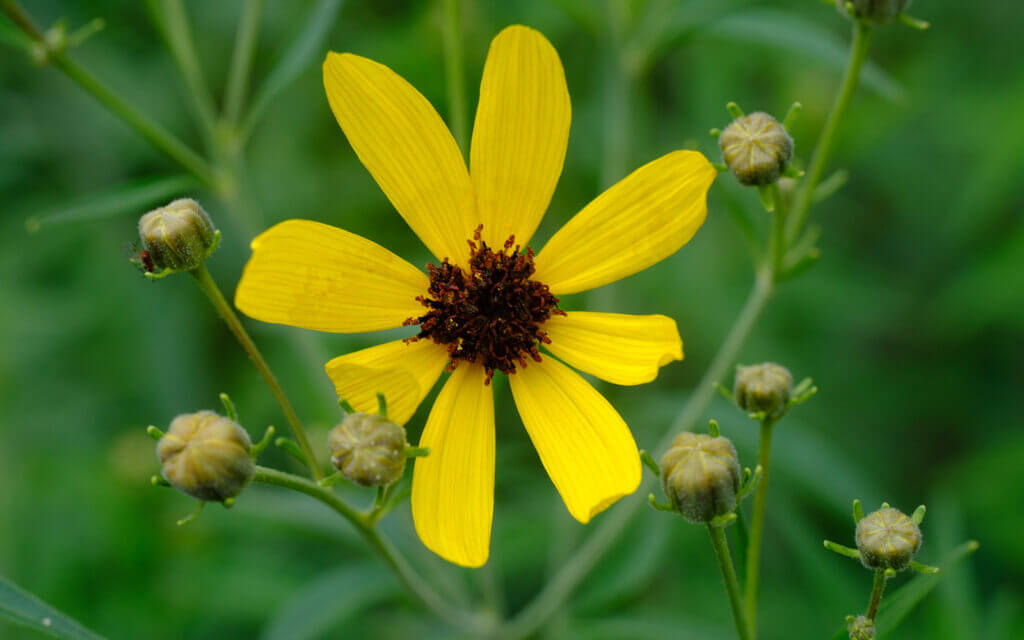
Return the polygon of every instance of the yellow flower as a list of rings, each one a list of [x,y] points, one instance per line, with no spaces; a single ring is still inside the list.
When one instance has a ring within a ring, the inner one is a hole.
[[[692,237],[706,216],[706,194],[717,173],[701,153],[674,151],[645,165],[596,198],[556,233],[536,256],[526,248],[549,203],[564,162],[570,125],[570,99],[558,53],[538,31],[511,25],[493,39],[484,68],[468,171],[455,140],[429,102],[391,69],[358,55],[329,53],[323,67],[328,101],[351,146],[396,209],[439,261],[425,273],[373,242],[335,227],[304,220],[287,220],[257,237],[236,294],[236,307],[258,320],[332,332],[366,332],[417,323],[421,331],[414,338],[386,343],[336,358],[325,365],[338,393],[360,411],[374,411],[378,392],[386,394],[391,419],[404,425],[447,367],[452,371],[429,414],[420,442],[432,454],[415,462],[411,511],[423,544],[450,562],[476,568],[487,561],[493,510],[495,447],[494,410],[490,379],[496,370],[507,374],[518,411],[543,465],[571,513],[582,524],[639,486],[641,468],[636,444],[624,420],[588,382],[559,361],[618,385],[636,385],[654,380],[660,367],[683,356],[675,321],[662,315],[639,316],[560,310],[556,296],[593,289],[641,271],[675,252]],[[540,342],[554,357],[538,352]]]

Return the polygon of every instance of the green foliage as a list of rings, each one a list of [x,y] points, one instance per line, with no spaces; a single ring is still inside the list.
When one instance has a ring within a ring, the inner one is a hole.
[[[320,220],[364,235],[421,265],[428,257],[357,160],[326,105],[318,67],[326,50],[352,51],[386,63],[419,88],[446,115],[439,2],[325,0],[315,3],[266,3],[238,140],[247,142],[240,200],[192,180],[53,68],[32,66],[21,31],[0,20],[0,322],[0,568],[93,629],[125,638],[335,637],[347,631],[380,638],[451,638],[450,629],[407,600],[381,562],[369,556],[354,529],[312,499],[256,487],[241,495],[233,510],[209,509],[186,528],[173,524],[193,503],[147,483],[159,467],[144,425],[165,427],[177,413],[216,408],[216,391],[227,390],[251,425],[286,424],[247,359],[186,277],[149,283],[130,266],[121,251],[142,211],[180,194],[203,201],[225,236],[209,267],[230,299],[254,233],[291,216]],[[821,261],[775,296],[738,360],[774,360],[813,378],[822,391],[776,428],[762,567],[761,637],[822,637],[866,603],[870,574],[821,549],[821,538],[851,542],[849,500],[929,505],[923,560],[944,568],[938,576],[897,577],[881,607],[880,631],[906,640],[1012,639],[1024,623],[1022,515],[1012,498],[1024,490],[1020,408],[1023,268],[1020,176],[1024,161],[1024,125],[1010,113],[1024,96],[1024,69],[1015,64],[1024,11],[1016,2],[969,9],[953,0],[932,0],[914,8],[934,26],[924,34],[895,25],[877,31],[860,91],[840,132],[830,169],[846,169],[849,179],[812,214],[821,228]],[[565,168],[538,243],[599,192],[610,139],[625,140],[623,170],[677,148],[692,147],[720,159],[708,129],[726,124],[725,101],[779,114],[796,98],[806,107],[793,132],[797,162],[804,166],[839,82],[850,25],[827,4],[780,0],[767,9],[754,2],[713,0],[553,1],[496,2],[463,0],[464,55],[471,108],[489,40],[504,25],[520,21],[544,31],[562,56],[573,103],[573,126]],[[598,385],[629,423],[641,447],[653,447],[706,368],[749,288],[749,250],[770,226],[756,196],[722,177],[711,192],[709,220],[687,248],[642,275],[568,300],[572,308],[666,314],[678,320],[688,357],[640,389]],[[729,637],[731,623],[705,532],[644,508],[544,633],[549,637],[624,638]],[[499,382],[495,522],[491,556],[509,614],[520,610],[572,551],[623,503],[582,528],[566,515],[523,431],[506,388]],[[173,65],[145,11],[131,2],[29,2],[42,28],[65,16],[75,26],[102,16],[108,26],[68,54],[129,102],[196,150],[204,147]],[[319,452],[339,414],[322,364],[333,356],[376,343],[381,336],[322,335],[246,321],[302,417]],[[187,2],[204,77],[217,89],[226,77],[241,3]],[[386,533],[444,598],[462,604],[478,599],[478,580],[424,552],[403,504],[382,523]],[[627,118],[607,120],[605,112],[615,29],[630,71]],[[748,467],[756,461],[757,427],[722,400],[711,408]],[[68,619],[4,580],[0,608],[21,620]],[[945,555],[968,536],[981,540],[981,551],[949,573]],[[260,464],[301,471],[283,450],[270,446]],[[0,621],[2,638],[36,638],[37,632]],[[373,494],[343,488],[345,500],[368,506]],[[408,423],[413,444],[427,414],[423,409]],[[944,511],[964,516],[959,526],[938,527]],[[978,622],[973,636],[948,618]]]
[[[0,617],[6,618],[18,624],[64,640],[102,640],[101,636],[96,635],[71,618],[4,578],[0,576]]]

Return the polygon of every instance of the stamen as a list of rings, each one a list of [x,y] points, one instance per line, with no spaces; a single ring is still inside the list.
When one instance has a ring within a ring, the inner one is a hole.
[[[553,315],[565,315],[558,307],[558,298],[552,295],[546,285],[531,278],[535,271],[533,250],[528,247],[522,254],[513,234],[504,242],[502,250],[494,251],[482,239],[482,224],[467,241],[470,249],[469,273],[445,259],[439,265],[427,264],[430,283],[427,295],[416,299],[429,310],[423,315],[406,320],[405,325],[420,324],[420,333],[406,341],[429,338],[446,347],[450,358],[448,370],[453,370],[463,361],[478,364],[486,369],[488,384],[496,371],[511,375],[527,364],[527,358],[540,363],[539,343],[551,343],[539,326]]]

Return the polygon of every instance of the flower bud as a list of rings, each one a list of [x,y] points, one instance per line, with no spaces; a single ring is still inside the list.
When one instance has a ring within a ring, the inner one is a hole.
[[[750,413],[764,412],[767,416],[776,418],[785,413],[792,391],[792,376],[788,369],[775,363],[763,363],[750,366],[738,366],[735,378],[733,396],[736,403],[740,408]]]
[[[677,511],[688,520],[695,523],[703,523],[733,511],[736,507],[741,478],[741,472],[735,449],[729,439],[684,431],[678,435],[660,461],[662,483],[664,491]]]
[[[850,640],[874,640],[876,636],[874,622],[862,614],[855,617],[851,615],[847,617],[847,629]]]
[[[908,566],[921,545],[922,537],[918,525],[909,517],[897,509],[883,508],[868,515],[861,519],[856,528],[856,540],[862,563],[869,569],[893,569],[899,572]]]
[[[762,112],[756,112],[737,118],[722,131],[718,139],[724,162],[740,183],[747,185],[766,185],[775,182],[787,166],[793,154],[794,142],[782,125],[769,114]]]
[[[870,24],[883,25],[891,23],[910,6],[912,0],[836,0],[837,8],[841,14]],[[850,9],[848,5],[852,5],[852,15]]]
[[[406,461],[406,433],[403,427],[378,414],[354,413],[349,415],[338,425],[331,430],[328,436],[328,445],[331,455],[331,462],[345,478],[358,485],[367,487],[388,485],[400,479],[404,472]]]
[[[153,264],[159,270],[189,271],[201,266],[216,247],[219,237],[211,219],[201,206],[194,200],[185,198],[176,200],[163,207],[155,209],[142,216],[139,222],[139,234]]]
[[[251,441],[247,432],[235,421],[206,410],[195,413],[179,415],[172,421],[168,430],[158,442],[156,452],[162,464],[162,476],[174,487],[199,500],[221,502],[240,493],[251,480],[256,469],[251,454]]]

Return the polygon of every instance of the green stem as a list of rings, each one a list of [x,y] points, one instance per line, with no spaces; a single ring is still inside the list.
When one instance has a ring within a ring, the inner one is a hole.
[[[468,142],[468,130],[460,23],[460,0],[443,0],[444,14],[443,43],[446,80],[451,121],[453,134],[460,148],[465,153]]]
[[[870,42],[871,26],[856,20],[853,29],[853,40],[847,65],[839,92],[825,123],[824,128],[815,148],[806,178],[797,193],[792,213],[787,226],[787,234],[788,244],[792,245],[804,227],[813,199],[816,188],[824,174],[839,125],[849,106],[856,90],[861,70],[866,59]]]
[[[554,613],[560,610],[570,595],[625,530],[634,515],[648,504],[646,500],[634,499],[623,503],[605,515],[592,533],[532,600],[502,629],[501,638],[520,638],[532,634]],[[774,290],[774,275],[769,268],[759,273],[753,288],[727,336],[683,410],[677,415],[657,446],[658,450],[665,449],[680,430],[691,429],[708,408],[715,394],[715,383],[722,379],[732,365]],[[654,488],[654,481],[646,477],[636,495],[644,496]]]
[[[238,122],[247,89],[251,66],[256,43],[260,20],[263,7],[263,0],[247,0],[241,18],[236,35],[235,44],[230,71],[227,82],[224,109],[224,118],[232,127]]]
[[[13,23],[34,40],[41,42],[44,40],[44,35],[38,28],[27,13],[13,0],[1,0],[0,6],[5,14],[10,18]]]
[[[873,621],[877,615],[886,584],[887,578],[884,570],[880,569],[875,571],[873,586],[866,615],[868,619]]]
[[[770,185],[769,190],[774,201],[773,226],[771,233],[771,239],[772,249],[771,253],[772,267],[776,275],[780,274],[787,247],[785,227],[787,218],[786,204],[777,181]]]
[[[771,440],[774,422],[773,418],[766,418],[761,422],[758,462],[762,470],[761,477],[756,489],[750,525],[746,558],[745,591],[746,614],[751,624],[752,633],[756,634],[756,628],[760,559],[760,553],[764,524],[766,499],[769,474]]]
[[[742,600],[724,529],[708,522],[707,527],[723,578],[738,635],[741,640],[750,640],[751,636],[750,627],[744,612]]]
[[[149,5],[164,35],[172,56],[179,70],[192,103],[196,119],[209,151],[216,149],[216,111],[213,98],[202,71],[189,25],[187,12],[181,0],[162,0],[162,8],[157,6],[157,0],[150,0]]]
[[[218,313],[227,325],[258,370],[280,406],[307,461],[308,466],[314,478],[318,480],[322,478],[323,474],[296,413],[289,400],[262,355],[253,342],[211,276],[204,264],[190,273],[195,279],[199,287],[209,299]]]
[[[198,154],[161,126],[150,120],[139,111],[127,103],[83,68],[76,64],[62,51],[48,51],[49,60],[59,69],[97,100],[112,113],[131,127],[152,145],[211,187],[219,188],[218,172]],[[36,42],[45,47],[45,38],[21,7],[13,0],[0,0],[3,11],[29,36]]]
[[[442,619],[464,630],[477,633],[483,633],[488,629],[472,615],[454,608],[443,601],[434,589],[423,580],[400,554],[374,527],[366,515],[352,508],[333,492],[305,478],[262,466],[256,466],[254,481],[278,486],[305,494],[318,500],[331,508],[351,523],[367,543],[388,565],[408,589],[426,606]]]

